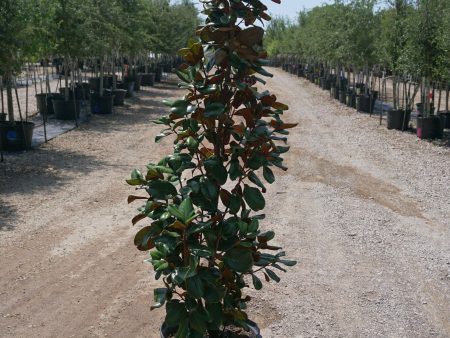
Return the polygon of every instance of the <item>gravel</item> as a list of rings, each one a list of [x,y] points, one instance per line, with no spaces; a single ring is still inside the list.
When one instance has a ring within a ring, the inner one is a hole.
[[[266,284],[262,291],[248,290],[253,299],[249,314],[260,326],[265,337],[450,337],[450,149],[419,140],[413,134],[389,131],[375,119],[338,104],[316,86],[273,68],[275,78],[268,80],[268,88],[291,107],[286,119],[300,124],[292,133],[290,140],[291,150],[286,156],[289,172],[277,172],[277,182],[267,190],[267,217],[262,226],[276,231],[276,240],[298,264],[287,271],[279,284]],[[160,127],[148,123],[164,110],[160,102],[164,98],[183,95],[173,84],[166,83],[139,94],[127,107],[118,109],[112,116],[99,116],[77,129],[60,136],[33,152],[7,156],[0,168],[0,333],[4,337],[46,336],[83,337],[158,337],[158,328],[164,315],[163,310],[150,312],[152,289],[160,284],[142,261],[147,256],[136,251],[132,243],[135,230],[129,222],[137,207],[125,205],[126,196],[133,192],[123,181],[133,167],[140,167],[170,151],[171,143],[164,141],[156,148],[152,142]]]

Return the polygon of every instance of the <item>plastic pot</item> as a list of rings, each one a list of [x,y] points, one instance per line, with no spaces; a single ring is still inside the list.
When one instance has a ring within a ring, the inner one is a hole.
[[[339,102],[345,104],[346,104],[346,91],[342,90],[340,90],[339,93]]]
[[[160,65],[159,64],[156,68],[155,75],[155,82],[161,82],[163,73],[163,67]]]
[[[102,97],[96,96],[91,98],[91,112],[94,114],[112,114],[113,111],[114,95],[105,95]]]
[[[417,128],[416,132],[418,137],[422,139],[441,139],[443,136],[443,131],[445,122],[445,118],[438,116],[433,115],[428,117],[418,116],[417,121]]]
[[[12,123],[8,121],[0,122],[0,146],[2,150],[7,151],[18,151],[31,149],[33,135],[34,123],[30,122],[21,122],[19,121]]]
[[[163,68],[164,72],[168,73],[172,72],[173,67],[171,63],[166,63],[168,64],[164,64]]]
[[[53,100],[59,100],[57,99],[64,100],[64,96],[60,94],[56,93],[48,93],[47,96],[47,114],[50,115],[54,115],[55,113],[53,104]]]
[[[142,80],[142,74],[137,74],[136,77],[135,81],[135,85],[134,90],[137,92],[141,90]]]
[[[47,95],[46,93],[42,93],[40,94],[36,94],[36,101],[38,113],[45,116],[46,115],[48,115],[47,102]]]
[[[80,101],[78,100],[75,101],[71,100],[66,101],[61,98],[54,98],[52,101],[55,114],[55,118],[59,120],[74,120],[79,118],[80,114]]]
[[[92,77],[94,78],[90,78],[89,81],[90,90],[96,93],[99,93],[100,89],[100,78],[98,77]]]
[[[409,110],[392,110],[387,112],[387,129],[404,130],[410,129],[409,128],[409,124],[411,115],[411,111]]]
[[[247,320],[247,325],[249,326],[249,330],[248,332],[251,338],[262,338],[259,327],[258,328],[257,324],[249,320]],[[175,334],[177,330],[177,327],[171,327],[173,328],[167,327],[164,322],[160,329],[160,337],[163,338],[169,338],[170,336]]]
[[[142,73],[142,77],[141,84],[144,86],[154,86],[155,82],[155,73],[144,73],[143,75]]]
[[[438,112],[438,116],[445,116],[445,121],[444,128],[446,129],[450,129],[450,112],[442,111],[440,112]]]
[[[113,91],[114,97],[114,98],[113,102],[114,106],[123,106],[124,104],[124,102],[127,91],[123,89],[117,89]]]
[[[346,105],[349,107],[355,108],[356,106],[355,93],[353,92],[347,92],[346,97]]]
[[[75,96],[77,100],[83,100],[88,99],[89,95],[89,90],[86,90],[84,86],[79,86],[77,85],[73,91],[72,88],[69,88],[69,96],[72,101],[74,92],[75,91]],[[59,90],[61,95],[65,95],[65,87],[60,87]]]

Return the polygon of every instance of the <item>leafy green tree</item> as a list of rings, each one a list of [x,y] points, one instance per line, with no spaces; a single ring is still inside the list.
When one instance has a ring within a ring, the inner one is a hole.
[[[57,55],[63,57],[65,77],[65,96],[66,102],[69,98],[69,69],[72,63],[78,58],[84,57],[89,55],[90,48],[93,44],[89,44],[94,40],[93,33],[93,25],[92,20],[95,9],[91,1],[63,0],[54,0],[55,11],[54,15],[55,31],[54,39],[55,43],[55,51]]]
[[[206,333],[210,338],[221,337],[223,328],[230,324],[246,328],[249,322],[245,309],[249,298],[242,293],[250,279],[255,289],[262,289],[262,279],[278,282],[279,278],[275,270],[286,271],[283,266],[292,266],[296,262],[284,259],[285,253],[271,242],[275,235],[273,231],[261,231],[260,222],[265,216],[259,213],[265,208],[265,185],[276,181],[272,168],[288,169],[283,165],[283,154],[290,150],[285,144],[289,129],[297,125],[283,122],[282,118],[288,107],[263,88],[265,82],[261,76],[273,76],[262,67],[266,63],[267,53],[262,46],[264,30],[254,24],[259,20],[269,20],[266,7],[260,0],[247,0],[235,1],[205,1],[206,22],[197,31],[200,41],[191,39],[187,46],[179,51],[185,62],[176,73],[181,81],[179,86],[186,89],[186,95],[177,100],[164,102],[170,109],[170,114],[155,121],[166,128],[156,138],[156,142],[172,135],[174,142],[173,153],[148,166],[145,173],[135,169],[127,183],[146,192],[146,196],[129,196],[129,202],[139,199],[147,200],[132,223],[145,220],[150,223],[137,232],[134,243],[142,251],[151,251],[149,261],[153,266],[156,279],[162,279],[163,287],[154,290],[155,308],[166,306],[165,326],[174,329],[176,337],[204,338]]]
[[[33,30],[31,13],[30,2],[26,0],[3,0],[0,9],[0,74],[6,86],[8,118],[10,122],[14,121],[14,114],[12,88],[13,84],[13,76],[19,72],[24,61],[28,57],[31,50],[27,46]]]

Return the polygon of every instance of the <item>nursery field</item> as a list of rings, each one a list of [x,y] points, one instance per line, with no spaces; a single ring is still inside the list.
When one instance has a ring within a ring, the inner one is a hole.
[[[275,244],[282,246],[298,263],[282,276],[279,285],[265,283],[263,291],[248,290],[254,306],[248,311],[261,328],[264,337],[450,337],[450,148],[419,139],[413,134],[389,130],[378,124],[378,117],[370,118],[331,99],[328,93],[304,80],[272,67],[274,78],[267,81],[267,88],[291,108],[286,113],[289,120],[299,123],[289,138],[290,152],[285,155],[288,172],[278,172],[277,184],[269,186],[265,195],[268,213],[261,227],[276,230]],[[167,137],[157,148],[152,141],[162,128],[149,122],[168,111],[161,99],[183,96],[184,92],[176,87],[176,78],[170,77],[167,81],[142,91],[109,116],[96,115],[90,121],[36,149],[25,153],[7,154],[0,170],[0,337],[158,337],[158,329],[164,317],[164,309],[151,311],[153,289],[161,284],[154,280],[152,267],[142,262],[148,255],[135,249],[133,241],[137,225],[133,227],[131,222],[136,206],[127,204],[126,197],[135,191],[124,182],[133,168],[144,168],[148,161],[156,161],[171,151],[172,143]]]

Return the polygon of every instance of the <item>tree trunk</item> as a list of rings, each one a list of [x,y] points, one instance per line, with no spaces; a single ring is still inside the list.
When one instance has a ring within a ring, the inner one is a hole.
[[[65,86],[65,101],[69,101],[69,75],[68,59],[65,55],[64,60],[64,68]]]
[[[104,81],[104,61],[103,56],[100,60],[100,82],[99,97],[103,97]]]
[[[11,74],[7,74],[5,78],[6,82],[6,90],[7,104],[8,118],[10,122],[14,122],[14,111],[13,102],[12,83],[12,78]]]

